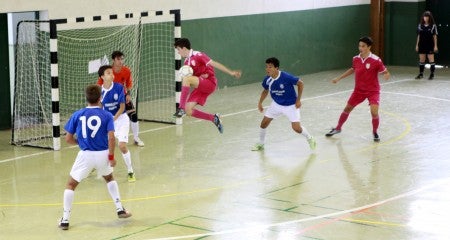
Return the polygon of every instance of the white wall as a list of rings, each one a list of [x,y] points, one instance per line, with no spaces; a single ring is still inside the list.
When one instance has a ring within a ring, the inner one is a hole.
[[[162,10],[181,9],[182,19],[196,19],[229,16],[246,15],[264,13],[292,11],[342,6],[366,4],[370,4],[370,0],[70,0],[0,0],[0,12],[12,12],[35,11],[48,10],[50,19],[74,17],[115,14],[134,12],[139,12],[149,10]]]

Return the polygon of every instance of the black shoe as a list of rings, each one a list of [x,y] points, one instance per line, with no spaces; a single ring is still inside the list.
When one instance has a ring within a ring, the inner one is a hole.
[[[179,108],[178,107],[176,111],[173,115],[173,117],[180,118],[184,116],[185,114],[185,113],[184,109]]]
[[[62,217],[58,226],[60,229],[64,230],[68,230],[69,228],[69,224],[68,220],[63,220]]]
[[[330,137],[341,132],[341,130],[338,130],[334,128],[332,128],[330,132],[325,135],[326,137]]]
[[[375,132],[374,134],[373,132],[373,136],[374,138],[373,137],[374,142],[379,142],[380,140],[380,139],[379,135]]]
[[[132,214],[123,208],[123,209],[117,212],[118,218],[128,218],[132,216]]]
[[[432,72],[429,76],[428,80],[433,80],[434,76],[434,74]]]
[[[213,123],[215,124],[218,129],[220,133],[223,133],[223,124],[222,126],[219,114],[215,114],[214,117]]]
[[[423,74],[422,73],[418,74],[415,78],[416,79],[422,79],[423,78]]]

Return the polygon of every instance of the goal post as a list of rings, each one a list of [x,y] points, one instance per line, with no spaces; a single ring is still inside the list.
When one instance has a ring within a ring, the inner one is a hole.
[[[181,91],[181,81],[176,73],[180,65],[173,43],[181,34],[180,10],[152,11],[117,15],[97,16],[86,18],[82,17],[44,21],[32,21],[23,29],[18,25],[18,38],[16,46],[16,73],[15,88],[13,126],[11,143],[15,145],[25,145],[59,150],[61,146],[60,139],[60,130],[74,111],[85,106],[84,88],[89,84],[96,83],[98,78],[97,71],[98,67],[111,61],[111,52],[118,50],[125,54],[125,65],[131,69],[133,81],[132,95],[140,120],[168,123],[176,123],[172,116],[179,98],[177,91]],[[34,40],[20,40],[22,35]],[[47,26],[42,28],[42,23]],[[29,42],[41,42],[39,44]]]

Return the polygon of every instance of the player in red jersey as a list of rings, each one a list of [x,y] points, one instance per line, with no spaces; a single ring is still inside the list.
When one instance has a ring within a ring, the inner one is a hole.
[[[353,58],[352,67],[336,78],[332,80],[333,83],[337,83],[342,79],[354,73],[355,73],[355,85],[354,90],[348,101],[346,106],[340,116],[337,126],[325,135],[329,137],[341,132],[342,126],[348,118],[349,114],[355,107],[366,99],[368,99],[372,118],[372,126],[373,138],[375,142],[381,141],[377,132],[379,125],[379,116],[378,112],[380,99],[380,86],[377,74],[382,73],[385,80],[389,80],[390,76],[389,72],[379,57],[371,53],[371,47],[374,41],[369,37],[361,37],[358,46],[360,54],[354,57]]]
[[[241,71],[231,70],[222,64],[209,58],[206,54],[198,51],[194,51],[191,47],[190,41],[186,38],[181,38],[176,41],[174,45],[181,57],[185,58],[184,65],[188,65],[192,67],[194,75],[183,77],[182,82],[182,88],[179,107],[173,117],[181,117],[186,114],[193,117],[213,122],[221,133],[223,133],[223,128],[218,114],[212,114],[201,111],[194,108],[198,105],[204,106],[209,95],[213,93],[217,87],[217,80],[215,74],[214,67],[236,78],[240,78],[241,74]],[[195,89],[189,94],[191,86]]]

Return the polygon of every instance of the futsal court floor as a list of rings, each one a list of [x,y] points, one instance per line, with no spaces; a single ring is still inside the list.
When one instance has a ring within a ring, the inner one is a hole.
[[[374,144],[371,132],[371,119],[367,102],[360,105],[352,112],[341,133],[330,138],[324,136],[335,124],[353,88],[353,76],[333,85],[330,80],[342,73],[342,69],[301,76],[305,84],[301,111],[302,123],[316,138],[317,150],[311,151],[304,137],[294,132],[285,116],[274,120],[268,129],[265,150],[261,152],[249,151],[259,138],[259,124],[263,115],[257,111],[257,103],[262,89],[259,83],[220,89],[210,98],[205,110],[222,114],[224,133],[220,134],[212,123],[185,117],[183,125],[169,125],[145,122],[140,123],[140,135],[146,147],[129,146],[137,179],[136,183],[127,183],[124,163],[116,148],[116,156],[118,163],[113,174],[118,182],[123,204],[134,215],[128,219],[118,219],[104,181],[92,174],[77,187],[68,231],[61,231],[56,225],[62,214],[63,191],[78,148],[64,145],[61,152],[9,145],[10,131],[2,131],[0,142],[0,239],[121,239],[126,240],[147,239],[282,240],[307,239],[449,239],[450,194],[450,72],[447,68],[437,70],[435,80],[415,80],[416,67],[393,67],[389,69],[393,77],[388,81],[380,80],[382,84],[379,133],[382,141]],[[226,85],[237,80],[225,79]],[[263,105],[271,103],[269,97]]]

